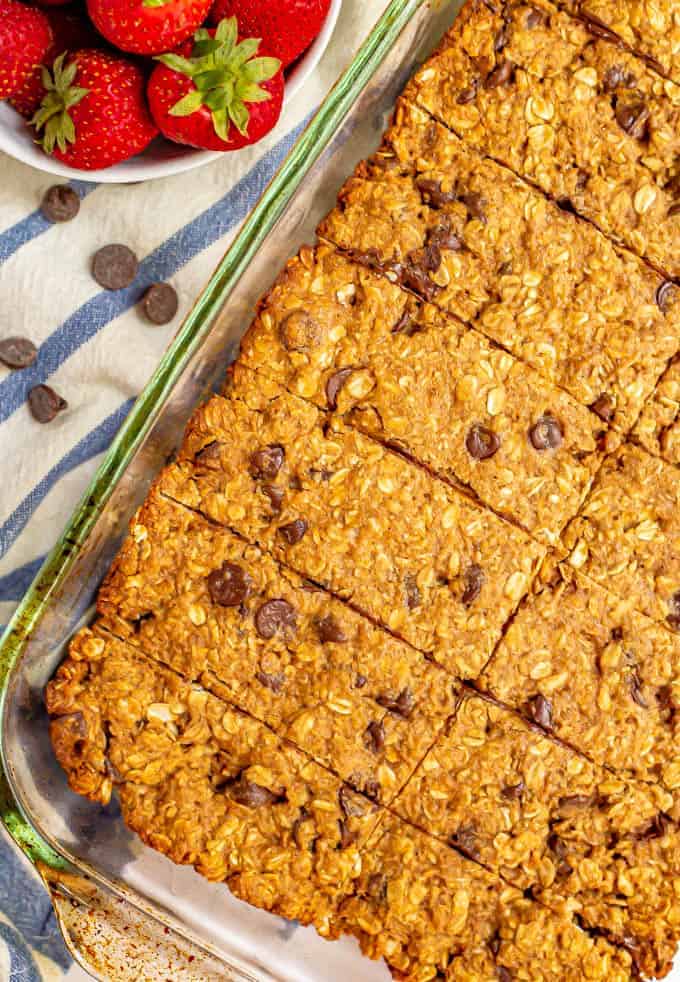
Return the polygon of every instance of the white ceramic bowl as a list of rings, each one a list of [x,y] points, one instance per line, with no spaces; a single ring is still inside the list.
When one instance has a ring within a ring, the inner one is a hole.
[[[122,163],[103,170],[87,171],[67,167],[58,160],[45,154],[35,143],[32,132],[23,119],[10,105],[0,102],[0,150],[12,157],[38,169],[61,177],[94,181],[101,183],[127,183],[145,181],[177,174],[194,169],[222,156],[220,152],[202,151],[183,147],[161,138],[156,139],[144,152]],[[287,75],[284,105],[295,97],[317,65],[329,42],[338,18],[342,0],[332,0],[329,12],[320,34]]]

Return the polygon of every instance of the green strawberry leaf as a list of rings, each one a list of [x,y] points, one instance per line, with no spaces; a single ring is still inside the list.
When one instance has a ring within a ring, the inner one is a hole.
[[[173,106],[170,110],[170,115],[183,117],[191,115],[202,107],[203,101],[202,93],[197,89],[193,89]]]
[[[238,25],[237,18],[234,16],[229,18],[223,18],[218,24],[215,31],[215,38],[219,41],[223,43],[226,48],[232,49],[236,44],[238,37]]]
[[[165,6],[168,3],[173,1],[171,0],[143,0],[142,5],[144,7],[148,7],[152,8]]]
[[[192,77],[194,73],[194,64],[191,60],[171,52],[154,57],[155,59],[178,73]]]
[[[260,57],[248,62],[243,69],[243,74],[248,80],[256,83],[269,80],[275,76],[280,69],[281,63],[278,59],[270,57]]]
[[[47,153],[52,153],[56,145],[63,152],[68,144],[76,142],[75,126],[68,111],[82,101],[89,92],[87,88],[74,85],[78,67],[75,60],[64,67],[66,51],[54,61],[52,72],[45,68],[41,69],[41,75],[46,93],[38,109],[30,121],[38,133],[42,132],[39,141]]]
[[[247,137],[250,114],[245,105],[241,102],[237,101],[233,101],[228,108],[228,113],[231,120],[236,127],[243,136]]]
[[[218,137],[225,142],[228,142],[229,136],[229,121],[227,112],[224,108],[213,112],[212,115],[213,126]]]

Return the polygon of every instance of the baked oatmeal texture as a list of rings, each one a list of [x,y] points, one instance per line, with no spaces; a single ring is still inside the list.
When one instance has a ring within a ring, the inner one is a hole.
[[[154,482],[100,588],[94,622],[77,633],[45,693],[53,748],[73,791],[104,805],[117,794],[124,820],[144,843],[264,910],[313,927],[329,940],[348,933],[401,982],[621,982],[662,977],[670,971],[680,935],[680,292],[680,15],[671,0],[469,0],[439,47],[408,84],[377,151],[348,178],[315,243],[293,257],[260,302],[223,389],[196,408],[177,452]]]

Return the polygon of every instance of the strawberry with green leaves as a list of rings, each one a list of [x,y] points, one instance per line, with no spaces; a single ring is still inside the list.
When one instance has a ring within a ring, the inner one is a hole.
[[[145,75],[141,67],[125,58],[95,49],[83,49],[68,58],[64,53],[55,60],[52,73],[44,69],[42,81],[46,94],[32,121],[40,135],[40,141],[45,151],[71,167],[89,170],[96,170],[114,165],[142,151],[158,133],[145,102]]]
[[[237,15],[241,34],[260,38],[266,50],[280,58],[285,69],[307,49],[320,32],[330,8],[331,0],[216,0],[210,16],[213,24],[228,16]]]
[[[0,0],[0,99],[8,98],[18,91],[45,57],[53,40],[52,31],[44,13],[14,0]]]
[[[213,0],[87,0],[87,8],[92,21],[103,36],[116,47],[130,53],[153,55],[169,51],[193,35],[194,31],[205,21]]]
[[[151,75],[147,92],[152,115],[161,132],[170,140],[202,149],[230,151],[255,143],[274,127],[279,118],[283,104],[284,82],[280,60],[260,53],[260,39],[239,39],[236,17],[220,21],[215,30],[199,29],[194,36],[193,43],[187,42],[175,52],[157,56],[160,63]]]

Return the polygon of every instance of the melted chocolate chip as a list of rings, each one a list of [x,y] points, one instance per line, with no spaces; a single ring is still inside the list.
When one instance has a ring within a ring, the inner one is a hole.
[[[265,485],[261,488],[263,492],[269,499],[272,511],[276,513],[281,511],[285,493],[283,489],[274,485]]]
[[[442,250],[461,251],[464,247],[464,243],[460,238],[453,230],[449,216],[444,216],[437,226],[430,230],[427,237],[427,244],[430,249]],[[436,268],[440,265],[441,259],[440,255]]]
[[[359,689],[363,688],[367,683],[367,678],[362,674],[357,674],[355,681],[355,687]]]
[[[371,721],[366,728],[364,735],[364,744],[371,752],[377,755],[382,753],[385,743],[385,736],[384,727],[382,721]]]
[[[420,591],[418,587],[416,577],[412,574],[407,574],[404,578],[406,605],[409,610],[415,609],[421,605],[422,599]]]
[[[642,692],[642,683],[637,668],[634,668],[629,674],[629,686],[631,697],[636,704],[643,708],[649,708]]]
[[[475,860],[479,859],[479,849],[476,830],[473,825],[463,825],[451,837],[451,842],[465,854]]]
[[[477,460],[485,460],[493,457],[500,447],[500,439],[496,433],[481,424],[474,424],[468,432],[465,442],[466,448],[471,457]]]
[[[455,201],[457,196],[454,188],[448,191],[443,191],[441,185],[441,181],[421,177],[417,177],[415,182],[418,189],[424,202],[433,208],[438,209]]]
[[[536,450],[541,451],[558,448],[561,444],[563,439],[563,433],[562,428],[558,420],[550,414],[546,414],[540,417],[537,421],[529,430],[529,438],[532,445]]]
[[[457,104],[461,105],[465,105],[473,102],[476,98],[479,85],[479,79],[474,79],[471,85],[461,90],[456,99]]]
[[[295,610],[290,603],[283,599],[274,599],[266,602],[259,608],[255,616],[255,626],[258,633],[262,638],[268,640],[272,638],[280,631],[286,632],[295,630],[297,626],[297,619]]]
[[[295,519],[294,521],[280,526],[278,530],[286,542],[292,546],[300,542],[308,529],[308,522],[304,519]]]
[[[338,799],[341,810],[346,817],[359,817],[364,815],[367,810],[367,804],[364,798],[344,784],[338,792]]]
[[[486,78],[483,86],[488,89],[507,85],[514,80],[515,66],[513,62],[507,59],[502,59]]]
[[[619,103],[616,108],[615,113],[616,120],[620,127],[629,135],[635,139],[642,141],[647,137],[649,124],[650,113],[648,108],[644,102],[640,101],[630,103]]]
[[[517,800],[521,799],[526,788],[525,782],[521,779],[516,785],[508,785],[503,788],[501,793],[503,797],[508,800]]]
[[[430,278],[426,269],[414,262],[410,262],[403,267],[401,274],[403,285],[424,297],[427,301],[432,301],[442,289]]]
[[[343,819],[338,821],[340,840],[340,848],[343,849],[348,848],[357,839],[357,832],[350,830],[349,825]]]
[[[279,472],[283,464],[285,457],[285,452],[283,446],[276,444],[271,444],[254,452],[251,456],[250,461],[250,473],[254,478],[259,479],[273,480]]]
[[[281,692],[285,683],[285,673],[274,673],[274,674],[258,671],[255,676],[258,681],[267,688],[277,694]]]
[[[257,808],[277,804],[286,800],[284,795],[279,795],[264,787],[241,776],[238,780],[229,786],[229,793],[233,800],[246,807]]]
[[[375,697],[376,702],[393,714],[405,719],[409,719],[415,707],[415,698],[410,688],[406,687],[400,692],[396,698],[389,694],[380,694]]]
[[[323,643],[347,643],[347,638],[342,627],[333,615],[329,614],[320,619],[317,624],[317,631],[319,639]]]
[[[465,585],[461,600],[464,606],[469,607],[477,600],[480,595],[485,579],[485,575],[482,567],[477,564],[472,564],[464,572],[463,577]]]
[[[332,410],[337,409],[337,397],[351,375],[355,370],[351,367],[347,367],[339,370],[329,377],[326,383],[325,390],[328,407]]]
[[[637,82],[636,78],[632,73],[625,69],[620,65],[613,65],[608,69],[603,78],[603,87],[606,92],[612,92],[619,87],[628,88],[634,88]]]
[[[615,417],[615,406],[611,397],[606,394],[602,394],[591,404],[590,409],[604,421],[609,422]]]
[[[208,577],[208,588],[212,601],[220,606],[231,607],[240,606],[249,596],[253,583],[252,579],[244,569],[235,563],[225,562],[220,568],[213,571]]]
[[[553,726],[552,715],[552,705],[548,699],[539,693],[529,699],[527,703],[527,710],[532,719],[540,726],[548,730],[552,730]]]
[[[487,203],[485,198],[480,194],[476,192],[469,192],[459,196],[459,200],[464,204],[467,210],[469,219],[478,219],[485,225],[487,221],[485,209]]]
[[[649,840],[657,838],[662,838],[673,825],[673,823],[669,817],[663,813],[658,813],[653,819],[636,831],[635,836],[638,840]]]
[[[667,314],[677,299],[677,288],[675,284],[670,281],[664,281],[657,289],[655,295],[655,300],[657,305],[663,314]]]
[[[506,967],[497,965],[495,968],[496,975],[499,981],[500,982],[512,982],[513,978],[512,974]]]
[[[537,27],[546,25],[548,21],[547,13],[534,7],[530,7],[524,22],[527,29],[532,30]]]

